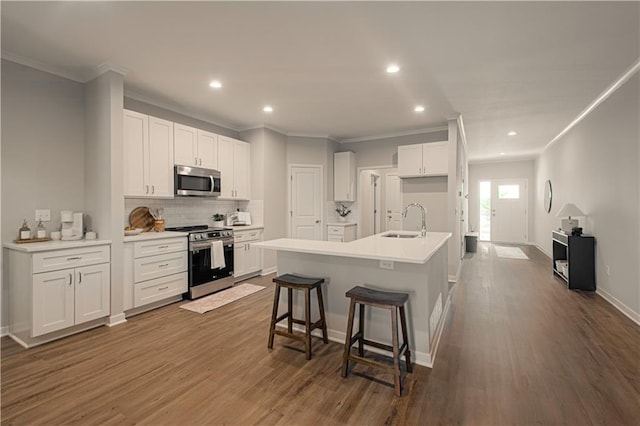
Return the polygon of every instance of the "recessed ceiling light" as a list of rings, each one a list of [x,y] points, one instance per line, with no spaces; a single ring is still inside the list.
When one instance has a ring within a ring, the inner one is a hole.
[[[509,133],[508,131],[508,136],[516,136],[517,134],[517,132],[515,131],[510,131]]]
[[[425,108],[423,105],[417,105],[414,109],[415,112],[424,112]]]
[[[273,112],[273,107],[269,105],[266,105],[263,109],[264,112],[269,113]]]
[[[211,81],[209,85],[210,87],[215,88],[217,89],[222,87],[222,83],[220,81],[214,80],[215,81]]]
[[[395,73],[399,72],[400,68],[397,64],[389,64],[386,69],[387,73]]]
[[[501,152],[500,155],[503,156],[506,154],[503,152]]]

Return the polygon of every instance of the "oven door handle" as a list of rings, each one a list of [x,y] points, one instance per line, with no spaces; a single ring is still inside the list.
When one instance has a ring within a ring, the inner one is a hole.
[[[192,243],[190,247],[191,251],[209,248],[211,248],[211,242],[203,242],[201,243]],[[224,246],[225,245],[226,246],[230,244],[233,244],[233,239],[229,239],[225,240],[222,240]]]

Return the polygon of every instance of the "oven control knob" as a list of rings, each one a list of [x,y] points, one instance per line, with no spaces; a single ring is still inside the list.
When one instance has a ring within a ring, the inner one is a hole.
[[[203,237],[202,236],[201,234],[197,234],[195,235],[194,236],[195,240],[199,240]]]

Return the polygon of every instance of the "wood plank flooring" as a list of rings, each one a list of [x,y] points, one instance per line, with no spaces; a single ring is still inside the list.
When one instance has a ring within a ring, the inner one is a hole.
[[[126,324],[112,328],[102,327],[26,351],[6,337],[1,340],[1,419],[3,425],[117,424],[172,425],[237,424],[241,425],[414,424],[455,424],[498,425],[502,424],[637,425],[640,418],[640,329],[596,294],[567,291],[562,281],[550,274],[550,260],[533,247],[521,247],[531,260],[498,258],[489,243],[480,243],[478,252],[464,259],[461,279],[453,288],[452,303],[433,370],[417,366],[407,380],[402,397],[393,397],[392,375],[357,364],[347,379],[340,378],[341,345],[315,339],[313,359],[306,362],[302,344],[276,336],[273,351],[266,349],[273,289],[270,276],[247,280],[268,288],[203,315],[183,310],[175,304],[131,318]]]

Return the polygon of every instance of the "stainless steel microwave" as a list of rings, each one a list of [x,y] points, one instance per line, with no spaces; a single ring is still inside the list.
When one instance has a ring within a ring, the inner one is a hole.
[[[189,166],[176,165],[174,169],[174,191],[176,196],[189,196],[212,197],[220,196],[221,184],[220,172],[216,170]]]

